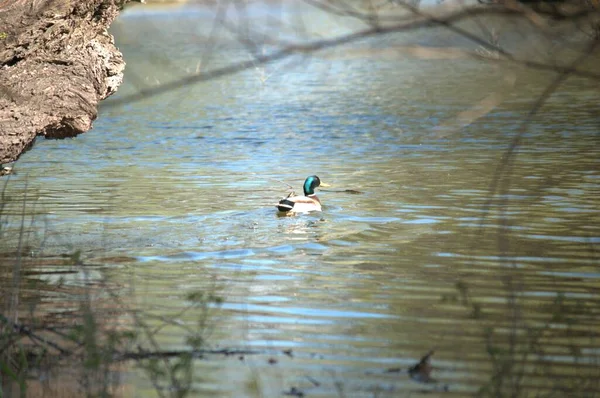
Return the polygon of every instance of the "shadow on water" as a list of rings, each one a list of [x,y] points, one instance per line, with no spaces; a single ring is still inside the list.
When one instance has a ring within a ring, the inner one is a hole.
[[[576,79],[569,80],[532,121],[511,172],[511,187],[504,197],[489,197],[489,185],[497,165],[533,101],[551,76],[525,70],[506,70],[470,59],[426,60],[387,53],[379,60],[362,57],[312,57],[297,67],[277,63],[125,106],[103,109],[93,131],[70,141],[41,141],[19,161],[2,199],[0,279],[3,304],[1,348],[11,348],[0,356],[4,395],[28,387],[31,394],[48,388],[63,397],[81,392],[134,396],[202,395],[207,396],[410,396],[420,394],[500,396],[596,396],[599,387],[598,300],[599,186],[597,117],[572,98],[599,98],[597,90]],[[115,28],[116,38],[128,61],[128,73],[146,82],[161,81],[198,65],[197,46],[189,32],[202,33],[196,18],[159,12],[124,15]],[[318,193],[324,204],[323,213],[278,218],[273,204],[288,193],[284,180],[299,191],[305,176],[317,174],[334,188]],[[439,134],[437,127],[491,92],[503,93],[503,101],[485,116],[450,135]],[[212,61],[217,64],[246,56],[226,40]],[[146,61],[162,51],[174,69],[156,68]],[[502,222],[506,223],[504,253],[498,251]],[[128,79],[122,95],[136,89]]]

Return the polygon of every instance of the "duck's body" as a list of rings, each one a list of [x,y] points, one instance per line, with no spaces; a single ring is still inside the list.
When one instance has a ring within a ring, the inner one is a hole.
[[[309,176],[305,181],[303,187],[304,195],[290,196],[279,201],[277,208],[280,212],[289,214],[298,213],[305,213],[315,211],[321,211],[322,207],[319,199],[315,193],[315,189],[320,186],[326,186],[326,184],[321,184],[319,177],[315,176]]]
[[[280,212],[284,212],[286,213],[290,212],[295,213],[305,213],[313,211],[321,211],[322,209],[320,201],[316,195],[304,196],[297,195],[299,196],[291,196],[281,200],[277,207]]]

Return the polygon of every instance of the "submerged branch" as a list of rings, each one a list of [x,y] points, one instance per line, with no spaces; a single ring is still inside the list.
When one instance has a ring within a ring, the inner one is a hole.
[[[116,356],[116,361],[155,359],[159,358],[161,359],[186,356],[187,355],[197,358],[201,358],[206,355],[222,355],[226,356],[241,355],[250,355],[267,354],[264,352],[255,350],[239,349],[231,349],[225,348],[223,349],[213,349],[189,350],[149,351],[127,352],[121,353]]]
[[[10,327],[16,332],[21,335],[25,335],[35,342],[41,343],[58,351],[64,355],[69,355],[72,353],[70,351],[65,349],[58,344],[42,337],[30,330],[30,328],[26,326],[12,321],[5,317],[4,315],[0,314],[0,322],[4,323]]]

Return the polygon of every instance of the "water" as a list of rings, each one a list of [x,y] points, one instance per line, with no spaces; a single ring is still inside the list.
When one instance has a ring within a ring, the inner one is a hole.
[[[34,149],[22,157],[7,189],[12,202],[7,211],[16,214],[26,185],[37,221],[31,235],[32,254],[44,258],[80,250],[90,272],[66,274],[60,282],[80,287],[82,279],[107,280],[121,291],[121,300],[179,324],[195,325],[194,311],[183,313],[190,292],[213,291],[225,300],[213,310],[209,346],[260,350],[261,354],[197,360],[194,377],[196,394],[210,396],[277,396],[295,386],[311,396],[406,396],[423,390],[460,396],[485,386],[495,368],[485,343],[506,344],[511,326],[519,335],[549,323],[563,299],[570,305],[573,335],[564,335],[550,327],[544,336],[544,357],[537,350],[522,382],[530,389],[548,385],[549,375],[535,370],[548,367],[564,377],[572,374],[574,358],[584,371],[593,371],[598,356],[597,327],[599,280],[597,251],[600,238],[600,194],[598,86],[573,77],[552,97],[527,128],[510,172],[510,190],[492,197],[490,189],[509,144],[552,75],[464,58],[431,60],[375,51],[379,43],[372,43],[368,56],[360,56],[360,44],[265,66],[125,105],[104,104],[93,130],[75,139],[59,141],[38,140]],[[126,82],[114,100],[154,83],[248,58],[246,48],[227,39],[217,42],[209,65],[199,64],[212,15],[202,8],[125,14],[113,31],[128,63]],[[278,218],[273,205],[288,192],[283,180],[299,191],[306,176],[314,174],[334,187],[318,194],[324,204],[323,213]],[[435,349],[433,375],[441,384],[420,384],[387,368],[408,368],[430,349]],[[450,128],[457,116],[494,92],[501,101],[491,112],[464,127]],[[141,371],[130,371],[125,383],[135,396],[151,393],[153,387]],[[184,348],[184,329],[168,326],[159,335],[164,349]],[[387,37],[386,43],[439,41],[439,34]],[[30,277],[43,280],[49,293],[58,279],[42,259],[41,271]],[[347,32],[348,24],[329,25],[327,35]],[[507,298],[517,301],[520,323],[512,323],[515,306],[507,306]],[[273,11],[255,10],[257,20]],[[501,219],[507,220],[507,232],[502,233]]]

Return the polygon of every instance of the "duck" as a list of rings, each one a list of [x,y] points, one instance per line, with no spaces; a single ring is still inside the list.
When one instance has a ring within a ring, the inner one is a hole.
[[[306,213],[314,211],[321,211],[322,207],[319,199],[315,193],[315,189],[320,186],[324,187],[328,187],[329,185],[321,182],[320,178],[315,175],[307,177],[304,183],[303,188],[304,196],[299,195],[293,196],[293,192],[285,198],[279,201],[277,208],[280,213],[294,214],[295,213]]]

